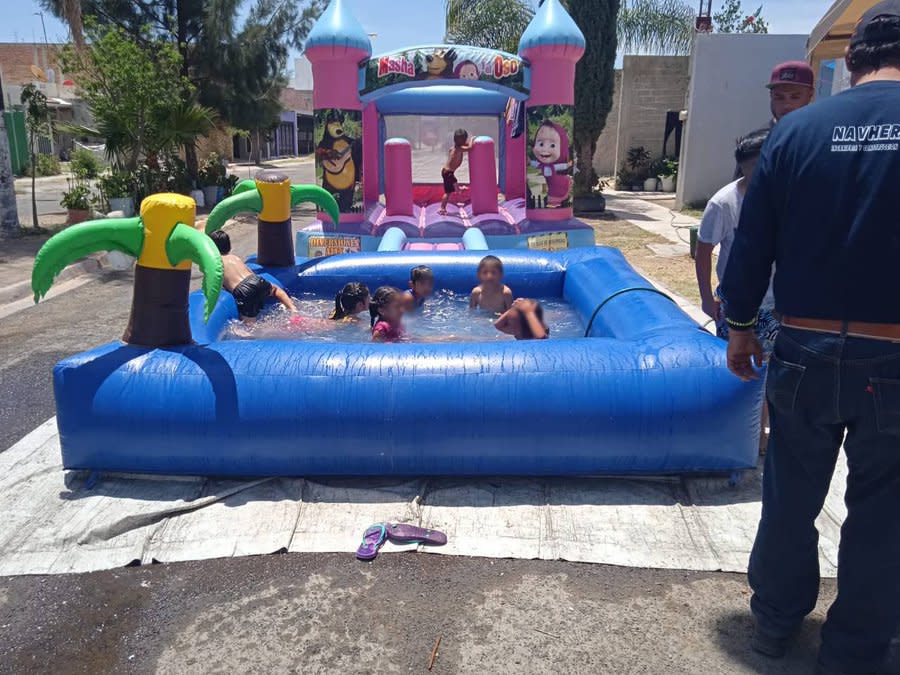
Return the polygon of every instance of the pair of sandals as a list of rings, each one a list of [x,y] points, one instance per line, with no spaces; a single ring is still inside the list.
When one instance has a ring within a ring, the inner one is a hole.
[[[359,560],[369,561],[374,559],[383,545],[388,540],[396,544],[420,544],[436,546],[446,545],[447,541],[446,535],[440,531],[428,529],[404,523],[377,523],[367,528],[355,555]]]

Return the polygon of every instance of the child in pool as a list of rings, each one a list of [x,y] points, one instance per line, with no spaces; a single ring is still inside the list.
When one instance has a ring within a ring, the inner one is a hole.
[[[544,322],[543,309],[539,302],[531,299],[518,298],[512,306],[497,319],[494,325],[501,332],[514,336],[516,340],[545,339],[549,337],[549,329]]]
[[[405,311],[405,305],[402,291],[394,287],[384,286],[378,288],[372,297],[369,306],[372,335],[372,340],[376,342],[395,342],[405,339],[402,323],[402,317]]]
[[[444,192],[439,213],[441,215],[447,215],[447,207],[450,196],[456,189],[458,182],[455,175],[455,171],[461,166],[465,153],[471,150],[472,145],[467,131],[463,129],[457,129],[454,134],[454,145],[449,152],[448,158],[441,170]]]
[[[503,283],[503,265],[501,260],[495,256],[489,254],[480,261],[477,270],[479,285],[472,290],[470,297],[470,309],[480,309],[497,313],[502,313],[509,309],[513,303],[512,290]]]
[[[369,290],[366,285],[358,282],[352,282],[345,285],[335,297],[335,308],[329,318],[334,321],[358,321],[357,315],[365,310],[369,307],[370,297]]]
[[[273,297],[291,312],[297,312],[296,307],[285,291],[253,273],[239,257],[231,253],[231,242],[228,234],[221,230],[216,230],[210,236],[221,254],[223,266],[223,287],[232,294],[236,302],[239,315],[243,323],[253,323],[269,298]]]
[[[422,307],[428,297],[432,295],[434,287],[434,274],[431,268],[424,266],[417,266],[410,271],[409,289],[405,290],[403,295],[406,311],[413,311]]]

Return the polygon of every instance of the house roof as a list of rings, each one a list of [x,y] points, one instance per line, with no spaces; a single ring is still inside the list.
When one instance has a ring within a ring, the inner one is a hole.
[[[816,62],[843,57],[844,51],[857,22],[865,11],[877,4],[878,0],[836,0],[811,32],[807,45],[807,52],[811,61]]]

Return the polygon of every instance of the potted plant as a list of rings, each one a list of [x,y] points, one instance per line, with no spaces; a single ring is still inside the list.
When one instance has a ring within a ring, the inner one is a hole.
[[[671,157],[667,157],[662,160],[661,170],[658,175],[661,182],[662,191],[668,193],[675,192],[678,169],[678,160]]]
[[[98,181],[99,188],[109,207],[110,211],[122,211],[122,217],[132,217],[135,212],[134,193],[135,189],[134,180],[131,174],[125,171],[117,170],[109,170],[111,172],[101,175]]]
[[[67,209],[67,216],[66,225],[72,225],[89,220],[91,216],[91,192],[88,185],[81,183],[74,184],[70,183],[69,189],[64,192],[61,200],[60,205]]]
[[[626,158],[626,163],[631,175],[631,189],[634,191],[640,191],[645,188],[645,184],[649,175],[650,161],[650,153],[642,146],[637,146],[629,149]]]
[[[625,163],[623,163],[617,172],[615,178],[616,189],[620,191],[627,191],[631,189],[632,179],[631,171],[627,167]]]
[[[219,200],[218,192],[228,174],[225,166],[217,153],[213,152],[208,157],[201,165],[198,175],[200,185],[204,195],[204,202],[207,207],[213,207]]]

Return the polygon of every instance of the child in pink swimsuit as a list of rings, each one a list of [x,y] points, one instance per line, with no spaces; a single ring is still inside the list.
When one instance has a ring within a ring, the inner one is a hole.
[[[398,288],[387,286],[382,286],[372,295],[369,307],[372,331],[372,339],[376,342],[394,342],[403,340],[405,336],[402,325],[402,318],[405,311],[405,304],[402,291]]]

